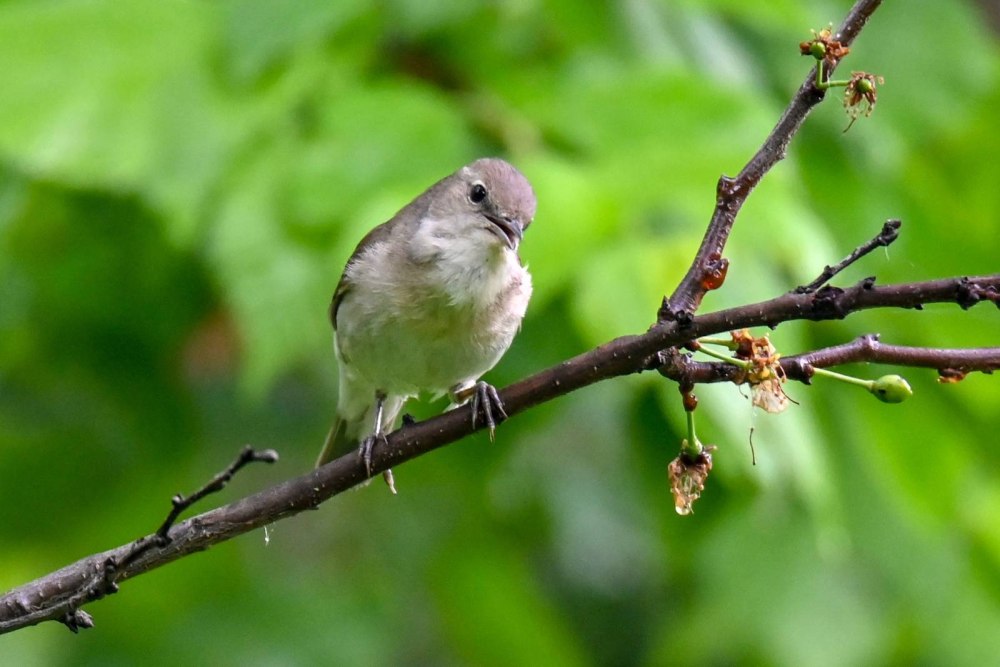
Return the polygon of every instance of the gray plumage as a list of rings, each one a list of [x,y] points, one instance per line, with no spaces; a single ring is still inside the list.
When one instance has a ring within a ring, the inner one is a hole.
[[[531,279],[516,253],[522,234],[535,215],[536,199],[530,184],[520,172],[502,159],[478,159],[435,184],[390,219],[365,235],[349,259],[329,307],[340,373],[340,388],[336,417],[317,464],[323,464],[362,445],[365,438],[390,431],[405,401],[418,393],[449,394],[455,400],[464,399],[481,375],[493,367],[510,345],[520,325],[531,294]],[[383,397],[381,421],[376,425],[376,397]]]

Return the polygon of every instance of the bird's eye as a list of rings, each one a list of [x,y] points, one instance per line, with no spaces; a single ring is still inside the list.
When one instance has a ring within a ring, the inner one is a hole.
[[[487,196],[487,191],[484,185],[480,183],[475,183],[470,190],[469,195],[469,199],[473,204],[478,204],[484,201]]]

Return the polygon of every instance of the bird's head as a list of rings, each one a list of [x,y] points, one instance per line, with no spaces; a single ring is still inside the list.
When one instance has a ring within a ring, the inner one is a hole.
[[[433,238],[457,240],[461,245],[495,251],[499,249],[516,252],[525,230],[533,220],[536,208],[536,197],[529,182],[517,169],[505,161],[497,158],[482,158],[462,168],[436,185],[434,194],[424,219]]]

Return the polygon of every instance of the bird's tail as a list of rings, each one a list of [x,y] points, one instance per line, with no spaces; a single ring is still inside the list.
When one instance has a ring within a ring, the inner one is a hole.
[[[316,462],[317,468],[341,456],[357,449],[360,444],[359,438],[348,434],[348,421],[338,414],[335,418],[332,426],[327,436],[322,450]]]

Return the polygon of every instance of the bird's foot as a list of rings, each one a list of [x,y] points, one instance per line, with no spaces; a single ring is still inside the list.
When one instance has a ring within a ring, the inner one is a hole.
[[[490,441],[494,442],[496,425],[509,417],[504,410],[503,403],[495,387],[483,381],[478,381],[472,388],[471,404],[472,412],[472,424],[474,428],[478,425],[480,411],[482,411],[483,420],[488,428]]]
[[[372,455],[374,447],[377,441],[380,446],[387,446],[387,437],[380,433],[368,436],[362,442],[358,449],[358,458],[363,461],[365,466],[366,476],[370,478],[372,474]]]

